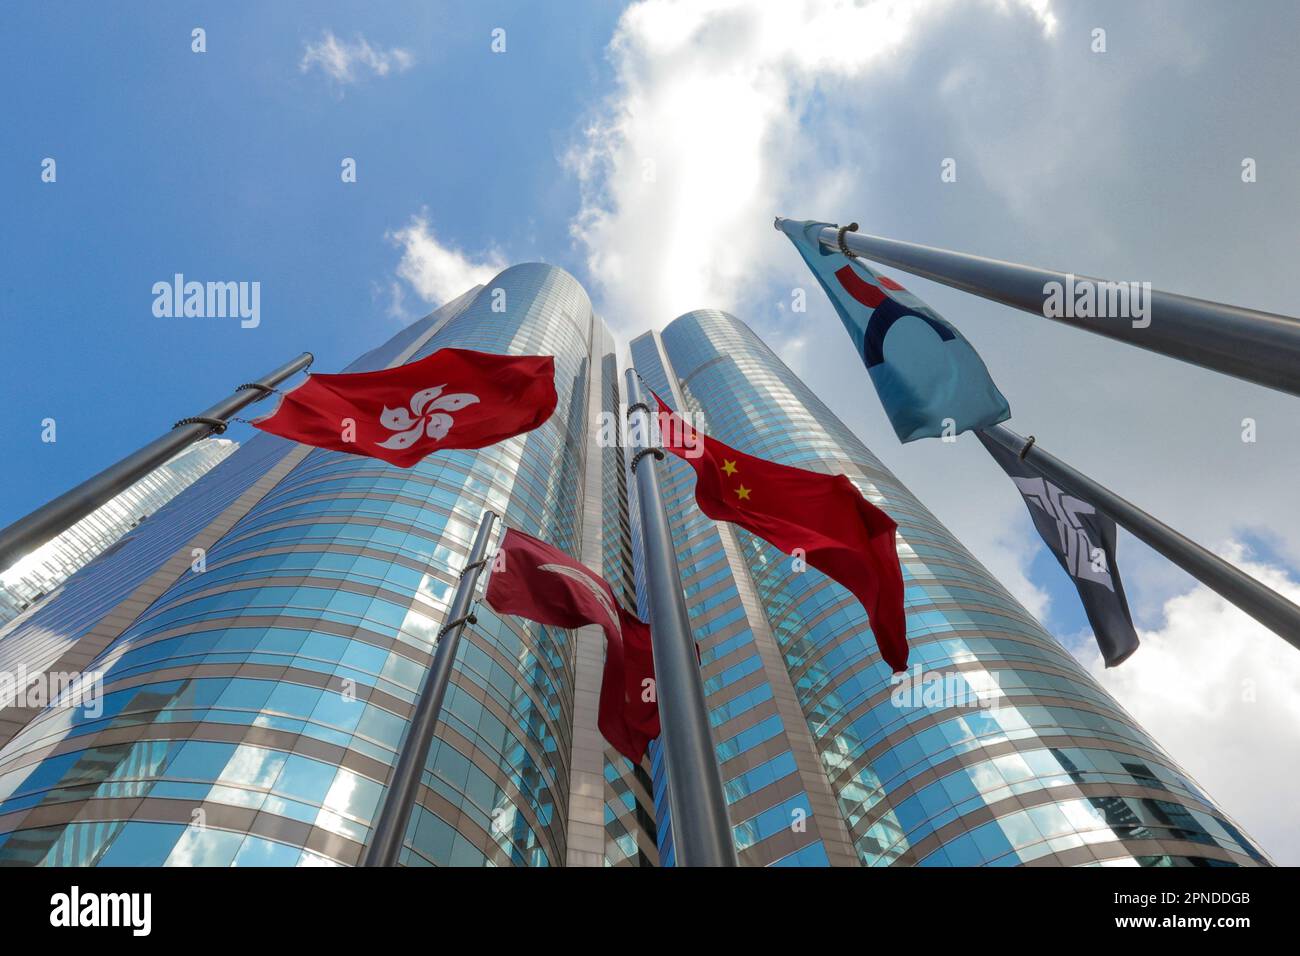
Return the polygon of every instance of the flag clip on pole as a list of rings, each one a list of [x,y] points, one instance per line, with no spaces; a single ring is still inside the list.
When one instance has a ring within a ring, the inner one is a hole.
[[[654,464],[664,453],[654,445],[651,419],[634,370],[628,369],[626,373],[629,434],[636,450],[633,461],[638,494],[656,687],[675,852],[678,866],[738,866],[719,765],[711,733],[695,642],[683,593],[676,554]]]
[[[1039,447],[1032,438],[1026,439],[1001,424],[982,429],[985,436],[1032,465],[1045,476],[1073,495],[1090,503],[1149,546],[1238,608],[1294,646],[1300,649],[1300,607],[1237,568]]]
[[[883,264],[1029,313],[1270,388],[1300,396],[1300,319],[1151,289],[1148,284],[1069,274],[856,232],[856,223],[843,227],[825,226],[817,235],[823,247]],[[1086,315],[1075,305],[1082,300],[1091,302]],[[1113,304],[1127,315],[1105,315]],[[1135,309],[1134,296],[1141,296],[1143,308]],[[784,220],[778,216],[774,224],[779,231]],[[1054,300],[1061,308],[1047,307]]]
[[[488,543],[496,516],[491,510],[485,510],[438,639],[431,664],[422,683],[406,733],[377,817],[371,841],[362,858],[362,866],[396,866],[441,707],[446,694],[459,642],[466,623],[476,623],[471,609],[479,576],[487,561],[485,557]]]
[[[24,555],[64,531],[194,442],[214,432],[221,434],[234,413],[265,397],[280,383],[312,364],[312,353],[304,352],[296,358],[274,370],[257,382],[240,385],[233,394],[195,416],[179,420],[170,431],[0,531],[0,570],[7,569]]]
[[[856,259],[858,257],[845,242],[845,235],[849,232],[857,232],[859,227],[857,222],[853,222],[845,226],[839,227],[836,232],[836,245],[841,254],[850,259]]]

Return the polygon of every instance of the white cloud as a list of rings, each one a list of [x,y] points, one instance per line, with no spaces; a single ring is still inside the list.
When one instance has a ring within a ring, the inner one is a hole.
[[[366,73],[381,77],[395,71],[401,72],[410,68],[415,60],[408,50],[396,47],[386,50],[373,47],[366,38],[358,34],[354,42],[341,41],[328,29],[317,43],[307,43],[300,64],[300,71],[305,73],[316,66],[340,84],[354,83]]]
[[[801,123],[816,94],[885,67],[930,19],[953,5],[949,0],[785,0],[779,3],[751,3],[740,0],[643,0],[623,12],[610,48],[618,87],[567,159],[583,187],[583,204],[571,230],[586,252],[588,267],[606,315],[625,328],[661,327],[682,312],[699,307],[732,308],[757,272],[755,258],[772,244],[765,234],[798,166],[816,145]],[[1045,0],[992,0],[992,10],[1033,18],[1048,35],[1057,24]],[[820,177],[822,198],[802,192],[797,207],[828,209],[850,180],[843,169]]]
[[[1280,864],[1300,865],[1300,825],[1292,796],[1300,786],[1300,684],[1300,652],[1202,585],[1165,603],[1162,627],[1140,633],[1142,647],[1118,668],[1106,670],[1094,648],[1084,654],[1085,663],[1096,677],[1181,766]],[[1300,604],[1300,583],[1278,568],[1248,560],[1245,548],[1233,543],[1221,555],[1284,596]]]
[[[426,211],[412,217],[407,227],[387,233],[386,238],[402,249],[402,255],[396,271],[397,276],[406,282],[421,299],[433,306],[438,306],[462,294],[473,286],[485,283],[506,267],[506,260],[496,249],[488,250],[479,260],[473,260],[460,250],[441,242],[433,232]],[[400,312],[401,286],[394,286],[394,305]]]

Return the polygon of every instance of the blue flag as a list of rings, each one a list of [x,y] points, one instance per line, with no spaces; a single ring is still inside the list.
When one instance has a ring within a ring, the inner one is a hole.
[[[824,289],[858,349],[893,428],[902,442],[944,435],[946,420],[952,420],[948,433],[980,429],[1009,419],[1010,409],[977,352],[954,327],[898,283],[878,273],[859,260],[825,249],[818,240],[818,232],[832,223],[784,220],[778,221]]]

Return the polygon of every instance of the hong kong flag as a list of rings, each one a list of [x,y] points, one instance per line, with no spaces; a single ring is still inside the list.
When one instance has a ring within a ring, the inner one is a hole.
[[[896,524],[885,512],[868,502],[846,476],[808,471],[747,455],[695,430],[656,396],[659,405],[663,448],[686,461],[697,472],[696,499],[701,510],[712,519],[733,522],[790,555],[800,548],[808,563],[851,591],[863,605],[883,659],[896,673],[906,670],[908,657],[903,582],[895,541]]]
[[[545,624],[571,629],[592,623],[602,628],[606,638],[606,654],[598,713],[598,728],[609,744],[634,763],[641,762],[649,741],[660,735],[649,626],[621,606],[608,583],[584,565],[550,545],[514,529],[506,529],[485,596],[488,604],[499,613],[515,615]]]
[[[313,446],[378,458],[400,467],[409,468],[437,450],[482,448],[536,428],[549,419],[557,406],[553,356],[509,356],[448,347],[410,364],[372,372],[310,375],[304,383],[286,393],[275,412],[251,423],[261,430]]]

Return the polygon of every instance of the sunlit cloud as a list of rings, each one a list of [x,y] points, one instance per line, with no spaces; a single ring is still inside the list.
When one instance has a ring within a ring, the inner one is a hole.
[[[460,295],[476,285],[486,283],[508,264],[499,250],[491,249],[478,258],[472,258],[460,250],[439,240],[432,228],[426,211],[412,217],[405,227],[388,233],[386,238],[401,249],[401,257],[395,273],[426,305],[438,306]],[[402,287],[394,285],[394,305],[399,307],[402,299]]]
[[[699,307],[733,308],[741,291],[764,272],[758,252],[769,237],[760,233],[778,212],[800,157],[816,149],[817,133],[805,116],[817,91],[836,90],[887,64],[933,18],[953,4],[948,0],[789,0],[779,3],[742,3],[737,0],[643,0],[624,11],[608,51],[616,72],[616,92],[606,100],[565,159],[582,186],[583,203],[571,226],[607,315],[626,328],[662,327],[682,312]],[[989,0],[991,11],[1034,18],[1046,36],[1056,28],[1047,0]],[[820,171],[827,186],[847,183],[834,167]],[[807,189],[799,208],[809,207]]]

